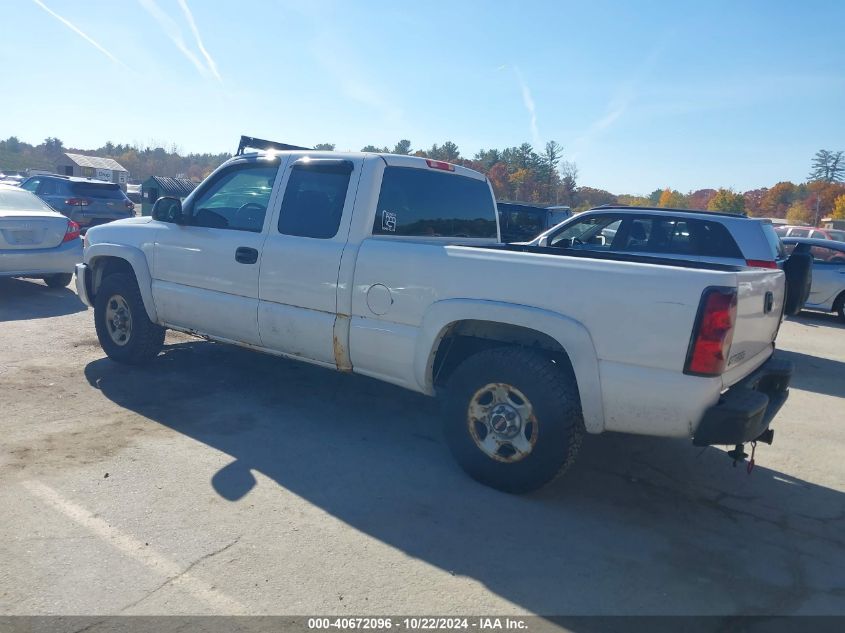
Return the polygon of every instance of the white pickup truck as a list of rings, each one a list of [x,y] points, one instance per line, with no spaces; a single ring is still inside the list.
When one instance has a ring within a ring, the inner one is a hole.
[[[574,462],[583,434],[613,431],[692,439],[697,445],[738,445],[757,440],[771,443],[770,421],[785,400],[792,368],[772,356],[784,306],[784,273],[777,270],[500,243],[495,200],[485,176],[460,166],[411,156],[307,151],[238,154],[214,172],[183,202],[167,197],[157,201],[152,217],[139,217],[92,228],[85,237],[84,262],[76,268],[78,294],[94,311],[97,335],[106,354],[116,362],[135,363],[152,360],[161,350],[166,327],[344,372],[355,372],[442,399],[445,434],[456,459],[473,478],[501,490],[523,493],[548,482]]]

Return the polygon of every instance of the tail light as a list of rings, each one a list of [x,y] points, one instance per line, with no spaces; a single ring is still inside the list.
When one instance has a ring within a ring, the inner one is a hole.
[[[67,226],[66,232],[63,239],[63,243],[71,241],[80,237],[80,226],[75,222],[69,220]]]
[[[133,213],[135,208],[135,204],[130,200],[127,199],[125,202],[126,209],[131,213]]]
[[[90,205],[90,201],[86,199],[80,198],[71,198],[64,201],[66,205],[73,206],[78,206],[82,207]]]
[[[438,160],[426,159],[426,163],[430,168],[443,170],[448,171],[455,171],[455,166],[447,162]]]
[[[776,261],[766,260],[755,260],[747,259],[746,262],[746,266],[750,267],[775,269],[778,268]]]
[[[725,369],[733,337],[737,308],[737,288],[717,287],[707,288],[702,297],[687,355],[684,374],[707,376],[717,376],[722,374]]]

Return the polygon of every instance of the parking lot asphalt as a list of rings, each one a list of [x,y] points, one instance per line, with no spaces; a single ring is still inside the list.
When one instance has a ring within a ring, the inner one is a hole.
[[[165,352],[146,368],[128,368],[108,361],[97,343],[92,316],[71,289],[50,289],[36,281],[0,279],[0,614],[300,614],[845,614],[845,326],[829,315],[803,315],[782,324],[778,352],[797,364],[791,396],[774,423],[775,444],[757,446],[755,470],[733,466],[721,448],[696,449],[687,442],[612,434],[588,438],[576,467],[550,487],[529,496],[508,496],[472,482],[456,466],[441,439],[435,401],[391,386],[169,332]]]

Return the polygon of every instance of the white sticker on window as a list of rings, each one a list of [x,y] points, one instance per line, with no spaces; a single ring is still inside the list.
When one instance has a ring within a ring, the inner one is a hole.
[[[382,221],[381,225],[382,231],[392,232],[396,232],[397,217],[396,213],[384,210],[382,212]]]

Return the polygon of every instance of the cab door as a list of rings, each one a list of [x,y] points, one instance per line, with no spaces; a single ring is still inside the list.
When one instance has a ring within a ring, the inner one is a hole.
[[[233,341],[260,345],[257,319],[259,270],[269,209],[273,202],[281,159],[244,160],[227,165],[213,174],[183,204],[183,224],[162,222],[156,237],[153,267],[153,294],[159,316],[166,324]]]
[[[282,199],[278,216],[269,228],[263,253],[259,287],[258,321],[262,345],[279,352],[333,367],[346,368],[344,362],[338,363],[335,334],[338,305],[339,273],[348,238],[350,223],[363,159],[314,158],[304,157],[290,164],[285,170]]]

